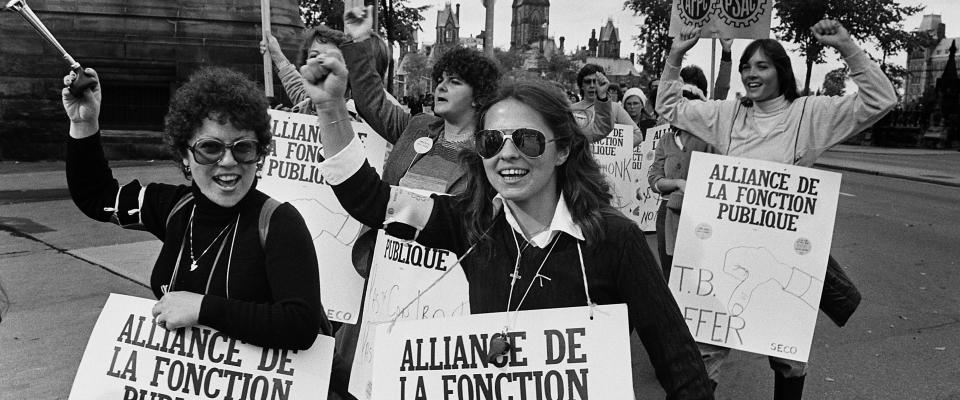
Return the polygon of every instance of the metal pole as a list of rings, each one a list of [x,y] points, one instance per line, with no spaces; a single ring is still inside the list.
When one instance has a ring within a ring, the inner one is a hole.
[[[274,97],[273,77],[272,66],[272,60],[268,50],[263,55],[264,88],[266,97],[270,98]],[[271,13],[270,0],[261,0],[261,13],[262,35],[263,40],[266,41],[271,32]]]
[[[711,57],[710,82],[708,99],[712,99],[714,95],[715,91],[715,79],[716,57],[716,53],[717,39],[715,34],[711,39],[712,45]]]

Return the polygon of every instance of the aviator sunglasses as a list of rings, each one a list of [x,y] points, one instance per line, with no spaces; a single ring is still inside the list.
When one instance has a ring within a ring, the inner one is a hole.
[[[519,128],[515,129],[507,129],[503,130],[489,129],[478,131],[475,135],[475,147],[477,152],[482,158],[487,159],[492,158],[500,152],[507,138],[513,141],[515,147],[524,155],[529,158],[538,158],[544,154],[546,144],[557,140],[557,138],[547,140],[542,132],[529,128]]]
[[[243,139],[227,144],[220,140],[215,138],[203,138],[196,141],[193,145],[187,148],[192,152],[197,163],[203,165],[211,165],[220,162],[228,149],[232,152],[233,158],[239,163],[244,164],[248,164],[257,162],[259,158],[259,142],[254,139]]]

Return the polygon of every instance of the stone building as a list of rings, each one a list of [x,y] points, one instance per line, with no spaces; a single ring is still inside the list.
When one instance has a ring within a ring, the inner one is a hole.
[[[549,0],[514,0],[512,5],[511,34],[510,49],[525,50],[535,45],[542,43],[542,40],[548,39],[549,25],[549,11],[550,5]]]
[[[620,59],[620,46],[621,42],[618,29],[613,24],[612,19],[608,19],[607,23],[601,28],[600,37],[596,38],[596,30],[592,29],[590,38],[588,42],[588,50],[593,57]]]
[[[263,82],[262,57],[259,51],[260,30],[260,2],[252,0],[142,0],[135,2],[120,0],[77,1],[69,0],[30,0],[29,5],[69,53],[84,66],[97,69],[102,81],[103,105],[100,118],[108,157],[158,157],[164,153],[160,132],[171,95],[190,74],[201,66],[216,65],[227,66],[245,73],[253,79]],[[0,159],[49,159],[63,157],[69,123],[61,105],[62,78],[68,68],[55,49],[44,41],[16,12],[5,12],[0,14],[0,119]],[[302,28],[297,2],[292,0],[272,0],[272,22],[274,33],[292,60]],[[275,79],[275,94],[283,96],[279,81]]]
[[[913,49],[908,54],[907,64],[908,74],[905,80],[905,85],[904,103],[914,103],[922,97],[925,91],[932,90],[936,87],[937,81],[941,76],[949,58],[951,44],[955,41],[960,42],[960,37],[947,38],[945,34],[945,25],[942,21],[940,15],[931,14],[924,16],[918,31],[929,33],[934,40],[931,47]],[[955,62],[960,62],[960,58],[955,58]]]
[[[460,5],[456,4],[456,13],[452,10],[450,2],[447,2],[443,10],[438,11],[436,26],[436,40],[433,50],[438,57],[448,50],[457,46],[460,42],[459,33],[460,25],[459,21],[460,11]]]

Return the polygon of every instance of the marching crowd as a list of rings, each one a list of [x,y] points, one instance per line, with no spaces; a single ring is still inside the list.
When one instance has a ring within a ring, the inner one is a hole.
[[[680,63],[701,36],[699,28],[687,27],[675,38],[657,87],[622,89],[609,81],[601,67],[587,63],[577,75],[578,95],[541,81],[505,81],[497,62],[474,49],[454,48],[433,64],[433,114],[408,112],[384,88],[388,54],[385,42],[374,33],[370,8],[347,9],[343,33],[320,26],[307,32],[295,67],[283,54],[275,38],[267,37],[261,48],[271,56],[294,112],[316,115],[324,147],[323,175],[346,210],[369,229],[355,242],[354,263],[359,274],[368,276],[377,231],[460,254],[472,313],[508,312],[601,304],[627,304],[630,328],[641,340],[668,399],[712,399],[728,348],[695,343],[668,287],[677,230],[691,154],[697,151],[809,166],[828,148],[872,125],[894,106],[896,98],[892,85],[837,21],[823,20],[811,29],[816,40],[842,54],[860,91],[842,97],[800,96],[787,53],[775,39],[754,40],[736,64],[746,92],[742,99],[726,100],[732,66],[731,39],[725,39],[716,86],[710,92],[702,69]],[[94,219],[150,232],[163,242],[149,281],[158,300],[152,312],[158,324],[170,329],[202,324],[254,345],[290,349],[309,349],[318,332],[338,339],[329,398],[353,398],[347,388],[360,326],[331,324],[322,311],[316,251],[303,217],[291,204],[278,202],[257,189],[258,172],[271,141],[267,99],[251,80],[227,68],[203,68],[175,92],[165,122],[164,137],[188,183],[177,185],[133,181],[122,185],[114,179],[101,147],[99,120],[102,94],[99,84],[76,97],[64,88],[63,104],[70,121],[67,174],[71,196],[81,212]],[[616,124],[632,125],[635,146],[642,142],[648,128],[668,122],[673,129],[661,139],[649,177],[650,186],[663,197],[657,220],[658,257],[654,256],[638,226],[611,206],[610,187],[590,151],[590,144],[608,135]],[[831,257],[820,307],[837,325],[843,325],[859,304],[859,293]],[[801,399],[808,364],[771,356],[776,399]],[[362,121],[393,146],[380,175],[367,161],[351,121]],[[444,194],[423,198],[411,189]]]

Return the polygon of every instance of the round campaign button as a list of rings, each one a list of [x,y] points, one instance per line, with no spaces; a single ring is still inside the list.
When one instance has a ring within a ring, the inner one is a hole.
[[[421,154],[426,154],[432,149],[434,142],[431,138],[427,137],[422,137],[415,140],[414,145],[414,149],[416,153]]]

